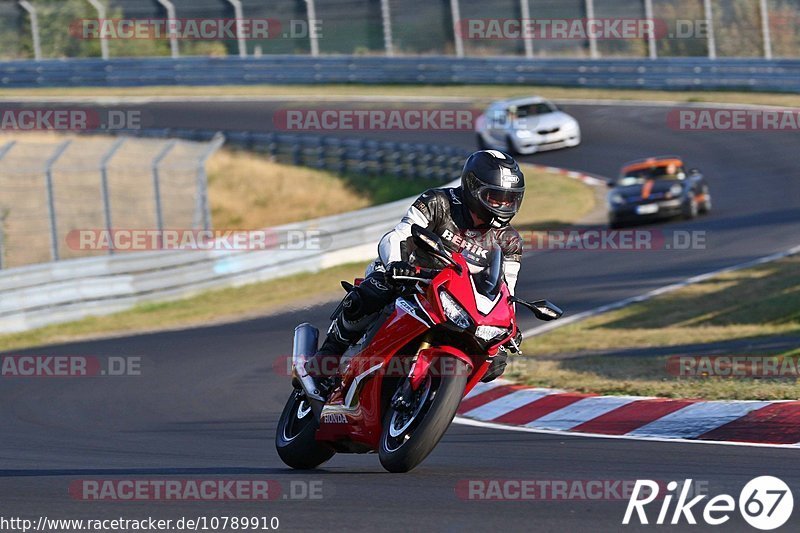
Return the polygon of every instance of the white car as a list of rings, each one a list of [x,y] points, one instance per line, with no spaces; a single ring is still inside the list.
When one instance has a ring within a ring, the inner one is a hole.
[[[497,149],[512,154],[531,154],[541,151],[579,146],[581,139],[581,132],[577,120],[561,110],[554,104],[540,97],[531,97],[493,102],[484,114],[480,115],[476,122],[477,141],[479,149]]]

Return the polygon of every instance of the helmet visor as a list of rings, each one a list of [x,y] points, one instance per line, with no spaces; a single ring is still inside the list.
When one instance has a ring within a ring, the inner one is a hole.
[[[482,187],[479,191],[478,197],[483,205],[493,213],[502,216],[515,215],[518,211],[522,202],[524,191],[518,190],[490,187]]]

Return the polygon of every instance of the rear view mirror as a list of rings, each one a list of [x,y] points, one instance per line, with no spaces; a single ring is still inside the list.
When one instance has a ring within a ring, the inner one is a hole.
[[[540,300],[533,302],[528,302],[514,296],[510,296],[510,301],[521,304],[529,309],[533,312],[537,319],[544,321],[552,321],[561,317],[564,313],[562,309],[547,300]]]

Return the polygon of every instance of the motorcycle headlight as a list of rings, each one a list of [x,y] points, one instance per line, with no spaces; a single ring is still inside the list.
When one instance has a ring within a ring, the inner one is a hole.
[[[674,196],[678,196],[682,194],[683,190],[682,186],[678,184],[673,184],[669,190],[670,195],[674,197]]]
[[[456,301],[450,294],[443,290],[439,293],[443,309],[446,316],[450,322],[463,329],[467,329],[471,326],[472,322],[468,314]]]
[[[500,327],[492,326],[481,325],[476,328],[475,336],[487,342],[491,341],[495,339],[504,337],[508,335],[509,331],[505,328]]]
[[[609,196],[609,200],[611,204],[616,205],[620,205],[625,203],[625,201],[622,195],[618,193],[614,193]]]

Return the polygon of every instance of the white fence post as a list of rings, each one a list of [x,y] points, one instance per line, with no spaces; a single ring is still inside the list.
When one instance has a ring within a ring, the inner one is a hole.
[[[208,199],[208,187],[206,169],[206,165],[209,158],[218,150],[223,146],[226,140],[224,135],[219,131],[213,138],[207,148],[198,159],[197,177],[195,221],[195,226],[202,225],[202,229],[207,230],[211,230],[211,224],[210,205]]]
[[[455,52],[457,57],[464,57],[465,53],[464,52],[463,37],[461,34],[461,28],[464,26],[460,24],[461,22],[459,0],[450,0],[451,16],[453,25]]]
[[[704,0],[704,6],[705,16],[707,23],[707,29],[708,33],[707,37],[708,49],[708,55],[709,59],[716,59],[717,55],[715,35],[712,4],[711,5],[711,0]]]
[[[382,22],[385,52],[388,57],[394,56],[393,39],[391,19],[391,14],[389,0],[381,0],[381,4]]]
[[[175,146],[177,144],[177,140],[170,140],[157,155],[154,159],[151,166],[153,182],[156,220],[158,232],[162,232],[164,228],[163,217],[163,211],[161,198],[160,181],[160,165],[163,160]]]
[[[314,0],[305,0],[307,8],[308,29],[309,33],[311,55],[316,58],[319,54],[319,47],[318,36],[316,32],[316,9]]]
[[[523,32],[523,38],[525,54],[525,58],[533,58],[534,53],[532,36],[524,29],[527,23],[531,18],[529,0],[520,0],[520,11],[522,20],[520,26]]]
[[[598,51],[596,35],[593,33],[589,33],[588,37],[589,41],[590,52],[590,56],[593,60],[599,58],[599,51]],[[594,0],[585,0],[585,7],[587,18],[587,23],[586,25],[587,29],[590,27],[589,22],[595,18]]]
[[[765,59],[771,60],[773,58],[773,54],[771,40],[770,18],[767,0],[760,0],[760,11],[761,17],[764,54]]]
[[[36,8],[27,0],[19,0],[19,5],[29,14],[30,18],[32,38],[34,50],[34,56],[36,61],[40,61],[42,58],[40,35],[38,21],[38,16]]]
[[[107,13],[105,5],[99,0],[87,0],[95,9],[97,11],[98,17],[101,21],[105,21]],[[109,47],[108,40],[101,35],[100,37],[101,55],[104,60],[109,60]]]
[[[109,253],[111,256],[114,252],[112,228],[112,215],[110,203],[110,196],[108,182],[108,165],[113,157],[125,142],[127,138],[121,137],[115,141],[111,147],[103,156],[100,163],[101,181],[101,191],[103,204],[105,225],[109,236]]]
[[[157,0],[167,11],[167,19],[168,17],[167,27],[169,35],[172,59],[176,59],[180,57],[177,35],[174,26],[177,22],[176,12],[174,4],[169,0]]]
[[[7,215],[7,211],[3,211],[5,212],[0,212],[0,271],[3,267],[4,253],[5,219]],[[13,148],[17,141],[10,141],[4,145],[0,149],[0,160]]]
[[[647,39],[648,43],[648,54],[650,59],[657,59],[657,45],[655,33],[655,20],[654,15],[653,0],[644,0],[645,16],[650,27],[650,31],[648,31]]]
[[[248,56],[246,40],[244,34],[243,21],[244,15],[241,0],[227,0],[233,6],[236,20],[236,34],[238,45],[239,56],[243,58]]]
[[[55,202],[52,171],[54,166],[57,161],[70,145],[72,141],[65,141],[56,147],[55,152],[46,160],[45,167],[45,180],[50,232],[51,248],[51,258],[54,262],[59,260],[59,242],[57,228],[57,217],[55,207]]]

